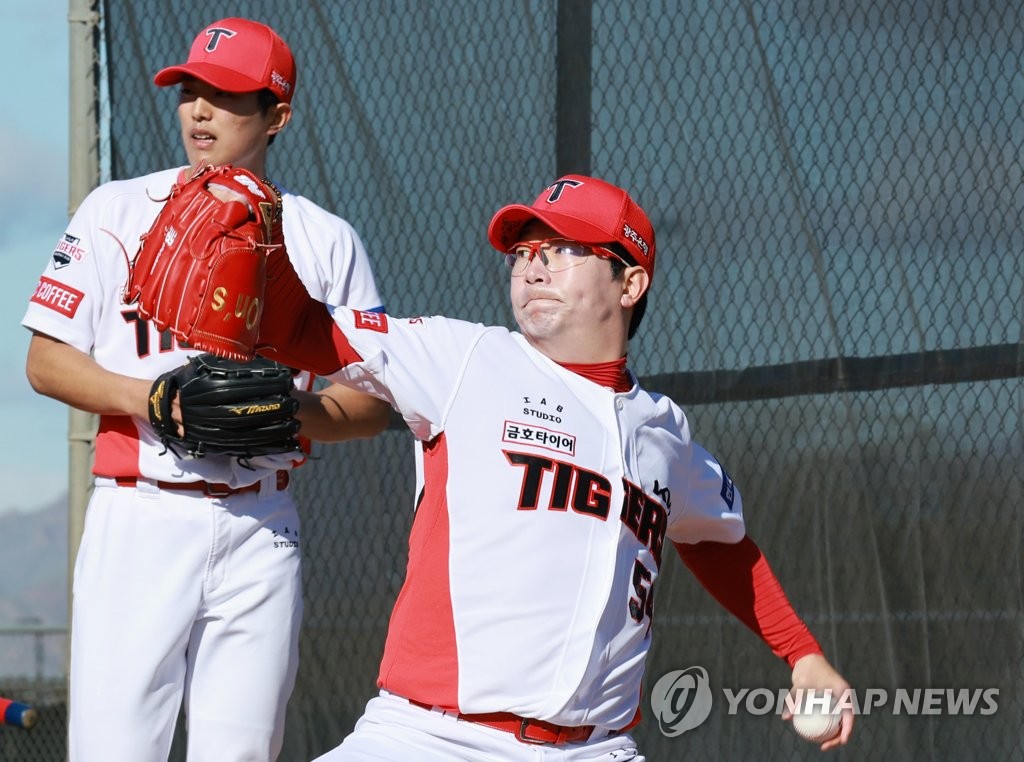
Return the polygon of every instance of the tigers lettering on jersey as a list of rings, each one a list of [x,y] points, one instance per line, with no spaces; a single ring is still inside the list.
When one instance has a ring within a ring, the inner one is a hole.
[[[660,569],[663,546],[668,523],[668,511],[655,499],[643,492],[641,488],[623,478],[624,495],[620,518],[622,522],[634,535],[640,543],[649,548]]]
[[[30,301],[37,303],[69,318],[73,318],[84,297],[84,293],[52,279],[42,276]]]
[[[611,500],[611,482],[602,475],[572,464],[533,454],[502,450],[510,464],[523,468],[523,475],[518,506],[518,510],[535,510],[539,506],[541,491],[546,481],[545,474],[554,473],[547,507],[548,511],[564,511],[571,507],[575,512],[596,517],[604,520],[608,517]]]
[[[540,455],[508,450],[502,450],[509,464],[523,469],[520,493],[517,504],[517,510],[535,510],[540,507],[543,490],[550,484],[546,508],[551,511],[565,511],[570,508],[575,512],[603,519],[608,518],[611,501],[611,481],[602,475],[569,463]],[[620,513],[620,520],[644,547],[648,546],[659,568],[668,524],[668,511],[661,503],[627,480],[623,479],[623,498]]]

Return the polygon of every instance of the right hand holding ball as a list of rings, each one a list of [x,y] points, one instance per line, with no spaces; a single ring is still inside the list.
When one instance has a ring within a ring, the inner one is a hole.
[[[841,722],[841,711],[837,708],[836,703],[829,695],[821,691],[805,690],[801,702],[794,709],[792,720],[794,730],[806,740],[812,743],[821,744],[833,738],[839,733]]]

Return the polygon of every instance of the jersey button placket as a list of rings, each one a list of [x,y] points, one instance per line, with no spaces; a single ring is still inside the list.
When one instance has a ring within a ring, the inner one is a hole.
[[[616,423],[619,436],[619,446],[620,460],[623,476],[627,479],[635,479],[637,474],[636,449],[636,430],[623,424],[622,415],[626,402],[622,395],[616,395],[614,405],[616,412]]]

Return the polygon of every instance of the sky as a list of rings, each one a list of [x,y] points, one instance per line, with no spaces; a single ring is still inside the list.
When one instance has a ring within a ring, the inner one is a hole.
[[[19,324],[33,289],[68,220],[68,0],[3,0],[0,6],[4,69],[7,73],[6,115],[0,122],[0,262],[4,263],[0,283],[0,347],[6,379],[0,389],[0,419],[3,423],[3,457],[0,461],[0,514],[15,509],[26,511],[45,507],[68,492],[67,406],[34,393],[25,376],[25,359],[30,333]]]

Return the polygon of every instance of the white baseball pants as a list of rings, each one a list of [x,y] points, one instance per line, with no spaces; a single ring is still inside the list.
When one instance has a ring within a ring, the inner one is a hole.
[[[144,483],[135,488],[111,486],[100,479],[87,509],[84,532],[75,567],[70,671],[69,754],[71,762],[166,762],[182,701],[188,717],[188,762],[268,762],[276,758],[282,745],[286,703],[294,686],[298,656],[297,640],[302,610],[298,515],[289,493],[271,489],[219,498],[204,497],[201,492],[165,491]]]
[[[371,699],[353,731],[338,747],[317,758],[316,762],[479,762],[645,762],[629,734],[606,736],[596,740],[559,746],[523,744],[510,733],[458,719],[452,714],[411,705],[403,698],[383,692],[379,696]]]

